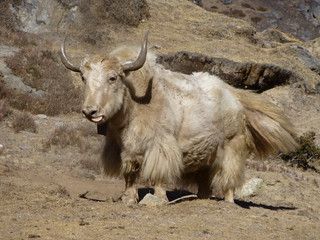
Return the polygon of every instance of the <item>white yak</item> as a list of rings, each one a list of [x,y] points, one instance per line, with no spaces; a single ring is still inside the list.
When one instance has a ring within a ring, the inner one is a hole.
[[[243,185],[245,161],[253,152],[260,157],[280,151],[285,152],[294,150],[297,145],[294,139],[294,131],[291,123],[279,108],[259,95],[246,91],[233,88],[214,75],[202,72],[189,75],[170,71],[155,63],[155,56],[147,52],[147,33],[140,52],[127,47],[119,48],[107,55],[95,55],[83,60],[80,66],[76,66],[67,59],[63,42],[61,49],[61,58],[66,68],[80,73],[85,83],[85,98],[82,111],[89,120],[95,123],[108,125],[103,162],[106,174],[113,176],[122,174],[125,179],[126,187],[121,199],[127,203],[137,203],[138,197],[135,182],[139,176],[150,182],[155,188],[155,195],[166,199],[164,184],[183,181],[197,183],[199,198],[210,198],[213,189],[222,193],[226,201],[234,202],[234,190]]]

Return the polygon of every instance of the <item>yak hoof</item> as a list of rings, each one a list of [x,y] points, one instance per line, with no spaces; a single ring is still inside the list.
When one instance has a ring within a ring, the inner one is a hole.
[[[121,198],[121,201],[126,205],[131,206],[129,205],[134,205],[138,203],[138,199],[135,197],[123,195]]]
[[[133,205],[138,203],[138,196],[133,196],[131,193],[131,195],[125,192],[121,192],[123,193],[116,195],[112,197],[112,201],[115,202],[121,202],[127,205]]]
[[[114,203],[115,202],[119,202],[120,201],[125,204],[128,205],[133,205],[138,203],[138,194],[136,190],[137,189],[132,188],[128,188],[130,189],[127,189],[118,196],[113,198]]]

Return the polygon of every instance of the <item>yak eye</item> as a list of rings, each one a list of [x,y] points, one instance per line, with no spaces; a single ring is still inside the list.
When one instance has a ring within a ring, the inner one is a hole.
[[[111,81],[114,81],[118,78],[116,76],[112,76],[108,79]]]

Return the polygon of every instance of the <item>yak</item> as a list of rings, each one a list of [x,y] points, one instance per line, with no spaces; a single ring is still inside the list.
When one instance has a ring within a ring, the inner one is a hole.
[[[154,187],[156,196],[167,200],[165,185],[181,182],[191,182],[198,185],[198,198],[210,198],[213,190],[222,194],[226,202],[234,202],[234,191],[243,185],[244,177],[245,161],[252,155],[262,158],[272,153],[293,151],[297,147],[294,128],[281,109],[258,94],[232,87],[216,76],[203,72],[198,72],[188,75],[168,70],[156,62],[156,55],[148,51],[148,33],[146,33],[140,49],[124,46],[116,49],[108,54],[93,55],[83,59],[78,67],[67,58],[64,41],[61,46],[61,58],[65,67],[80,74],[85,84],[85,91],[82,112],[87,119],[100,125],[107,124],[106,140],[103,158],[103,164],[106,174],[110,176],[123,176],[125,180],[125,189],[120,200],[128,204],[138,203],[138,195],[136,184],[138,177],[146,180]]]

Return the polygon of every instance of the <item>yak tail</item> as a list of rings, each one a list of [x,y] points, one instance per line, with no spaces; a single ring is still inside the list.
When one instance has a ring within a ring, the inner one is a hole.
[[[287,153],[296,150],[298,145],[295,139],[295,133],[293,125],[281,109],[269,101],[260,96],[260,95],[249,92],[237,91],[238,98],[243,106],[244,106],[246,118],[246,126],[248,131],[250,142],[257,156],[261,158],[274,153],[280,153],[278,152]]]

